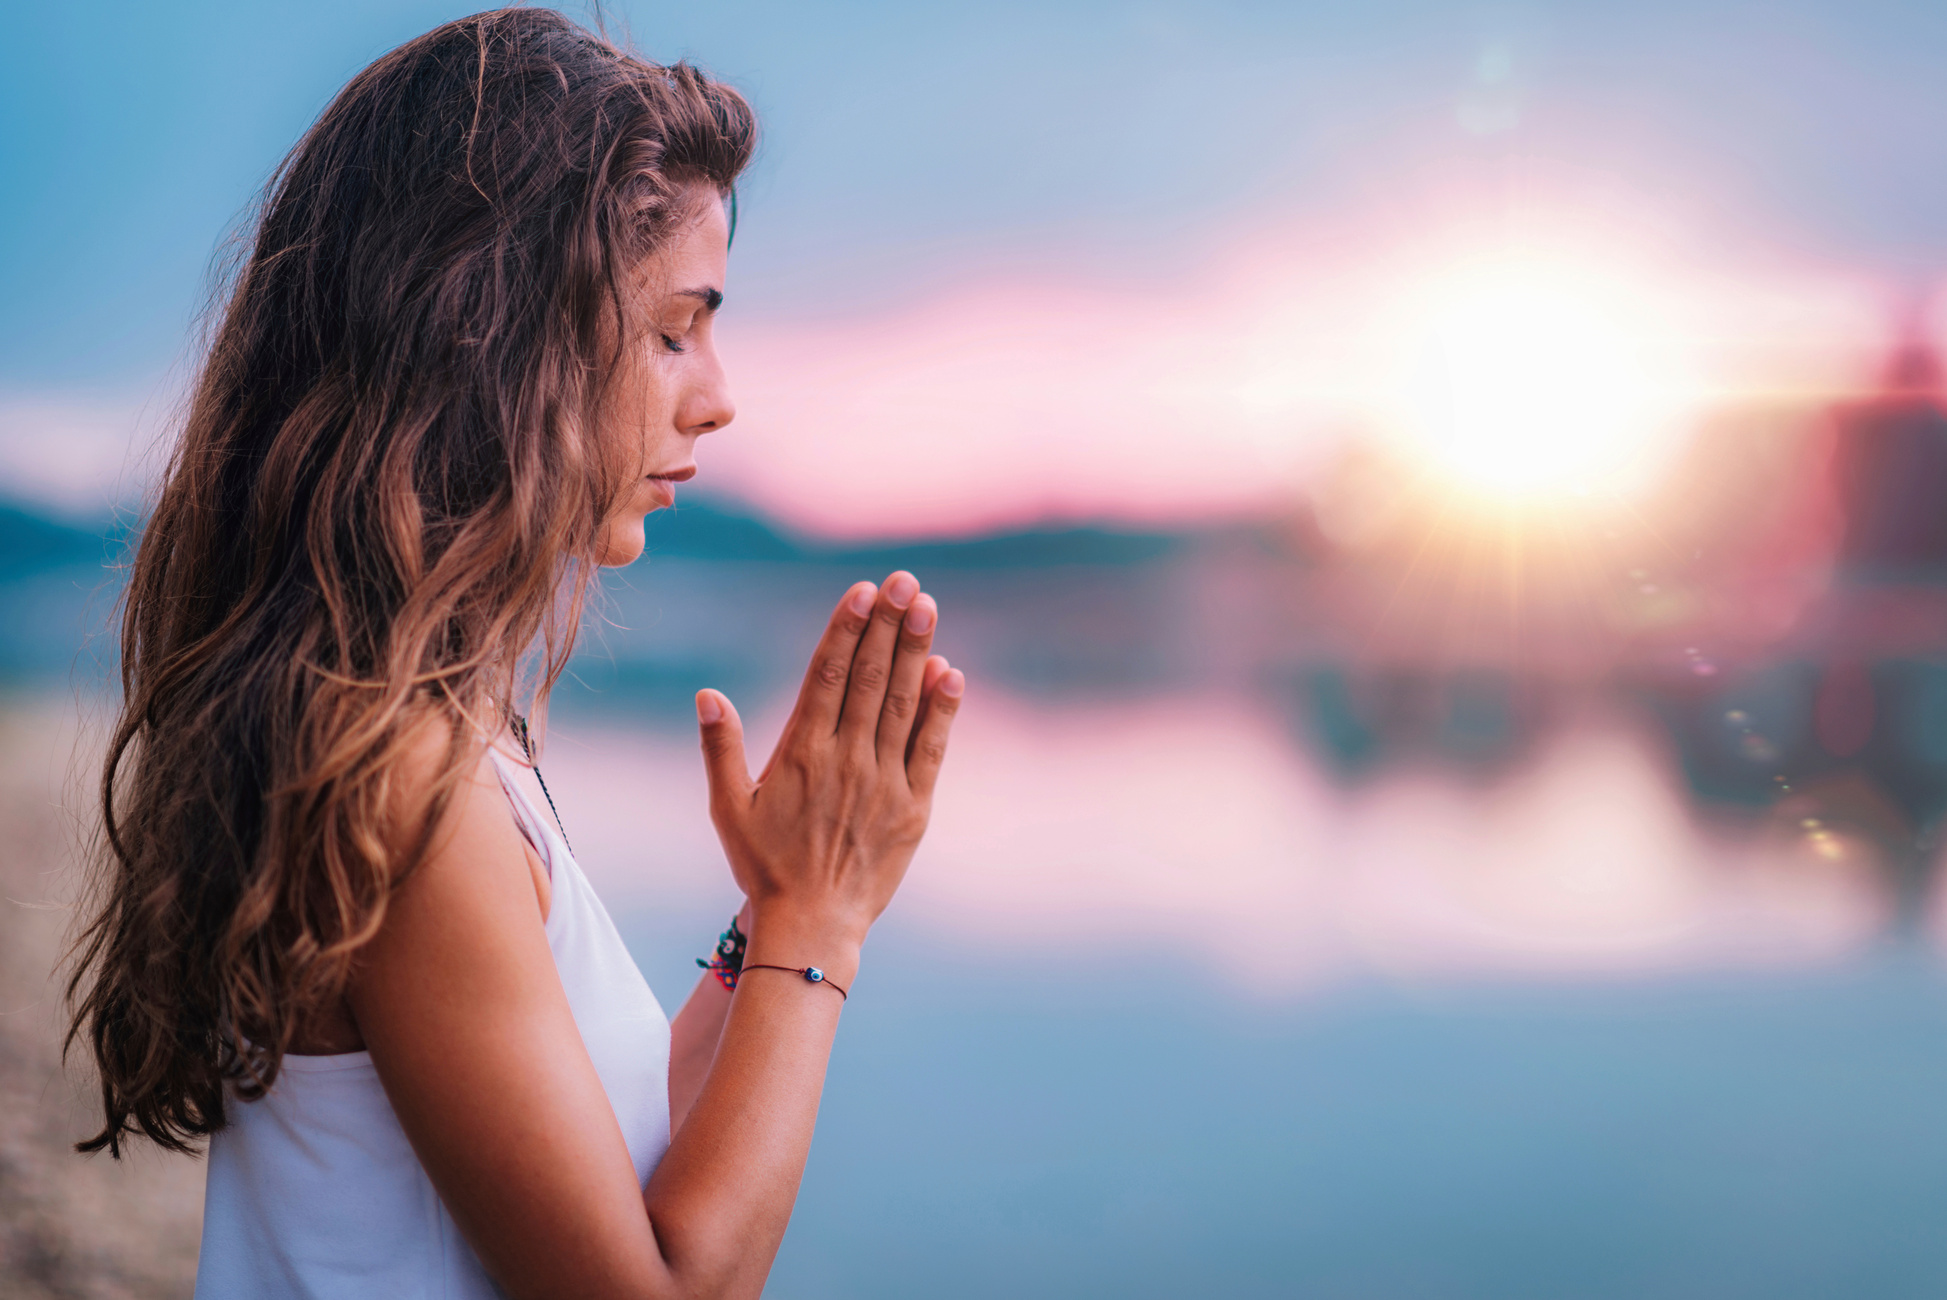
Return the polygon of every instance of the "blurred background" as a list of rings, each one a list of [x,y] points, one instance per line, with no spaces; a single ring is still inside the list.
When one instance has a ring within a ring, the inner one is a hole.
[[[892,5],[748,3],[610,5],[607,23],[655,59],[694,58],[747,91],[768,134],[741,201],[722,342],[742,413],[701,445],[695,492],[650,523],[650,555],[609,582],[554,714],[544,766],[573,839],[664,1004],[674,1010],[735,899],[706,818],[689,698],[703,684],[728,690],[767,749],[828,607],[850,581],[909,566],[942,601],[940,644],[972,682],[927,844],[874,941],[839,1047],[800,1206],[770,1296],[1903,1297],[1947,1292],[1947,1013],[1938,832],[1947,803],[1947,415],[1936,349],[1947,322],[1947,8],[1892,1]],[[195,1257],[200,1167],[144,1157],[119,1170],[66,1155],[87,1097],[56,1070],[51,962],[68,918],[93,735],[112,690],[115,569],[166,450],[212,266],[282,153],[359,66],[466,5],[253,3],[12,5],[0,116],[0,1290],[12,1295],[186,1295]]]

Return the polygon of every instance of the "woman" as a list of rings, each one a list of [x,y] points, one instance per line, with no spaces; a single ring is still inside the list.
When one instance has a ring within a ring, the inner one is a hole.
[[[808,1150],[828,1053],[868,928],[891,899],[921,834],[964,679],[929,651],[938,611],[908,573],[846,592],[823,635],[776,754],[753,781],[736,710],[714,690],[697,695],[712,812],[746,908],[673,1024],[666,1021],[575,863],[530,761],[517,698],[543,698],[561,669],[593,567],[630,563],[643,549],[643,519],[694,473],[694,444],[734,415],[712,340],[730,233],[729,195],[754,146],[755,122],[739,95],[688,67],[652,67],[546,11],[509,10],[453,22],[385,56],[351,82],[282,165],[219,325],[175,459],[133,565],[123,635],[125,704],[105,767],[101,905],[79,948],[73,1033],[98,1062],[106,1124],[82,1149],[119,1151],[138,1135],[179,1151],[209,1138],[209,1174],[198,1296],[757,1296],[780,1243]]]

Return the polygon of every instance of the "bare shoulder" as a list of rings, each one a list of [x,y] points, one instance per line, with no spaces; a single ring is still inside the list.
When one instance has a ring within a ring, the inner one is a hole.
[[[512,978],[517,992],[523,970],[553,972],[527,841],[520,833],[487,751],[480,749],[452,784],[424,856],[394,888],[377,933],[362,951],[351,989],[352,1005],[366,1039],[376,1047],[391,1024],[415,1033],[427,1027],[419,1022],[439,1009],[424,1005],[418,993],[429,986],[458,980],[483,991],[498,981]],[[430,789],[447,760],[444,737],[434,737],[415,751],[416,772],[401,764],[397,807],[423,818]]]
[[[414,876],[433,877],[418,893],[437,893],[441,888],[491,886],[496,875],[512,875],[525,882],[544,922],[549,908],[551,889],[547,871],[515,820],[509,798],[485,741],[458,738],[445,715],[425,714],[410,724],[389,770],[385,793],[386,823],[392,828],[395,850],[403,859],[422,854],[396,892],[404,894]],[[437,813],[437,823],[429,827],[427,819]]]
[[[459,984],[488,999],[499,986],[515,1002],[558,985],[545,935],[546,873],[517,825],[488,749],[479,743],[460,753],[444,719],[430,717],[411,728],[386,781],[387,818],[402,847],[417,840],[424,854],[394,886],[376,933],[359,952],[346,997],[361,1040],[376,1054],[385,1052],[388,1041],[426,1044],[472,1028],[441,1023],[448,1010],[426,993]],[[439,818],[427,833],[427,819],[437,805]],[[484,999],[476,1007],[497,1005]]]
[[[377,931],[359,950],[344,997],[307,1015],[294,1039],[297,1051],[321,1055],[369,1047],[369,1025],[383,1013],[372,997],[373,989],[400,989],[398,980],[374,976],[414,954],[430,952],[442,936],[425,933],[426,925],[471,916],[484,907],[501,913],[501,925],[468,928],[481,959],[494,960],[492,945],[543,925],[550,900],[547,872],[518,828],[490,757],[482,745],[460,746],[446,718],[428,713],[415,720],[386,761],[380,793],[380,826],[395,863],[412,863],[396,882],[379,916]],[[437,808],[437,825],[427,821]]]
[[[376,933],[360,951],[347,997],[362,1036],[389,1087],[399,1083],[408,1095],[394,1098],[403,1120],[415,1097],[432,1104],[454,1061],[485,1060],[484,1046],[516,1024],[567,1016],[566,1003],[544,930],[545,918],[536,894],[530,855],[486,748],[476,746],[446,790],[445,806],[423,856],[393,888]],[[413,737],[411,758],[397,767],[396,807],[423,816],[432,784],[448,778],[449,740],[441,727]]]

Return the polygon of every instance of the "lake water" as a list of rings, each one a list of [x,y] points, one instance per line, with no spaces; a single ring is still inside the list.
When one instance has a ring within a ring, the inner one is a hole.
[[[1947,1281],[1947,979],[1924,941],[1884,941],[1885,905],[1861,862],[1763,836],[1699,830],[1652,741],[1623,717],[1595,714],[1565,727],[1528,765],[1486,784],[1402,769],[1348,791],[1319,769],[1250,698],[1211,691],[1082,704],[1016,695],[975,681],[925,847],[872,943],[841,1032],[811,1165],[770,1292],[774,1297],[1047,1296],[1645,1297],[1934,1296]],[[676,1006],[734,900],[704,812],[701,772],[688,726],[609,713],[564,705],[545,767],[575,843],[665,1003]],[[751,725],[753,754],[763,753],[780,720],[774,705]]]

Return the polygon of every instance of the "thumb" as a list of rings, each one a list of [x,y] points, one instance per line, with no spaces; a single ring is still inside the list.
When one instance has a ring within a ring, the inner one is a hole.
[[[697,693],[696,703],[707,777],[713,802],[725,798],[748,798],[753,783],[748,771],[741,720],[733,705],[721,692],[706,688]]]

